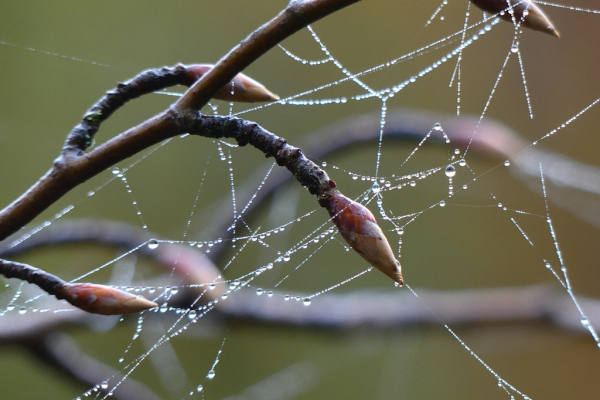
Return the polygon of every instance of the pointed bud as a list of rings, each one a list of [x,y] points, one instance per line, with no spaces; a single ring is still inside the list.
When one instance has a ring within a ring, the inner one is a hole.
[[[499,17],[512,23],[514,17],[517,23],[522,22],[523,26],[534,30],[541,31],[560,38],[560,35],[551,22],[541,9],[530,0],[471,0],[471,2],[484,11],[493,14],[504,13]],[[514,13],[509,12],[511,9]]]
[[[333,220],[341,234],[348,244],[364,258],[368,262],[402,286],[404,284],[400,264],[396,259],[390,246],[383,232],[377,223],[373,215],[367,208],[360,204],[353,201],[340,193],[338,193],[331,198],[326,206]]]
[[[251,78],[239,72],[233,80],[218,91],[213,97],[221,100],[237,102],[261,102],[278,100],[279,96],[275,95],[258,82]],[[185,67],[189,70],[187,75],[185,85],[190,86],[210,70],[214,66],[207,64],[198,64]]]
[[[153,302],[121,290],[107,286],[87,283],[66,283],[59,289],[63,298],[76,307],[88,312],[105,315],[118,315],[138,312],[159,306]]]

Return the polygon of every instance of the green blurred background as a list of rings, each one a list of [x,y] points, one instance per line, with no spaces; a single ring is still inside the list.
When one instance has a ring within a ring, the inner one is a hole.
[[[285,1],[149,1],[57,2],[4,0],[0,5],[0,183],[0,203],[9,204],[50,167],[71,127],[102,93],[146,68],[179,63],[214,63],[241,39],[284,7]],[[270,398],[326,399],[507,399],[494,378],[440,325],[381,331],[367,327],[347,332],[296,329],[237,321],[214,321],[208,318],[171,342],[181,367],[156,371],[148,360],[132,375],[167,399],[185,398],[195,385],[204,384],[206,400],[249,394],[245,388],[283,371],[296,371],[306,383],[294,396]],[[545,215],[543,199],[514,179],[507,168],[495,168],[500,162],[470,153],[467,162],[481,176],[475,186],[449,202],[477,207],[451,205],[426,212],[403,236],[402,261],[405,276],[411,287],[451,290],[478,287],[516,286],[555,281],[539,260],[545,258],[557,265],[553,244],[543,219],[520,220],[537,247],[532,250],[493,202],[490,193],[509,208]],[[516,57],[510,60],[487,114],[519,132],[530,143],[557,127],[600,96],[600,15],[545,7],[562,36],[560,40],[537,32],[523,32],[520,46],[535,118],[530,121]],[[456,327],[455,332],[507,381],[534,399],[597,398],[600,353],[590,336],[564,332],[546,323],[500,324]],[[174,140],[131,170],[127,177],[150,230],[170,239],[181,239],[204,171],[208,177],[188,234],[188,240],[213,240],[203,223],[214,213],[215,201],[227,204],[231,196],[228,172],[211,141],[196,137]],[[439,4],[435,1],[400,2],[379,0],[361,2],[312,26],[335,57],[352,72],[384,63],[461,29],[467,0],[452,0],[429,28],[422,27]],[[3,399],[72,399],[84,391],[16,346],[3,346],[0,351],[0,380]],[[575,292],[598,298],[599,229],[550,203],[551,215]],[[504,22],[465,52],[462,67],[462,113],[480,115],[510,46],[514,29]],[[314,107],[274,106],[241,115],[296,143],[312,131],[343,118],[381,109],[378,100]],[[308,66],[295,62],[276,48],[244,71],[284,98],[343,77],[332,65]],[[77,206],[66,218],[96,217],[141,223],[121,182],[113,182],[91,199],[85,194],[110,178],[110,170],[70,193],[36,222],[44,221],[71,203]],[[317,254],[284,284],[284,289],[318,292],[358,272],[364,267],[354,255],[333,244]],[[388,108],[411,107],[449,114],[455,111],[456,90],[447,87],[455,64],[451,61],[388,101]],[[595,107],[541,145],[588,164],[598,165],[600,113]],[[26,260],[70,280],[117,256],[112,250],[84,248],[38,252]],[[115,367],[132,336],[136,321],[127,319],[108,332],[65,328],[86,352]],[[295,185],[283,187],[277,197],[297,206],[266,205],[252,227],[268,230],[317,207],[314,199]],[[404,169],[398,167],[413,145],[384,145],[382,174],[404,174],[445,164],[449,149],[426,145]],[[125,107],[105,124],[96,139],[100,143],[171,104],[173,97],[150,95]],[[433,178],[417,190],[395,195],[384,206],[398,215],[423,210],[447,194],[445,179]],[[443,54],[438,52],[364,78],[376,88],[391,86],[420,71]],[[322,161],[359,174],[374,175],[376,144]],[[256,150],[232,149],[236,184],[265,162]],[[283,43],[286,48],[306,59],[324,58],[305,30]],[[361,288],[394,289],[381,274],[372,273],[336,290],[344,293]],[[369,183],[353,181],[346,172],[327,170],[346,194],[356,196],[369,188]],[[247,270],[273,260],[273,252],[250,247],[243,255]],[[273,248],[288,249],[303,237],[293,230],[272,241]],[[332,97],[359,93],[352,84],[306,97]],[[204,378],[225,336],[226,340],[214,380]],[[562,4],[598,8],[594,0],[562,0]],[[326,221],[325,211],[317,210],[310,225],[313,229]],[[279,276],[256,283],[269,289]],[[41,51],[79,58],[96,64],[45,54]],[[130,352],[144,353],[139,339]],[[4,308],[12,292],[1,293]],[[100,274],[90,278],[97,283],[108,277]],[[227,113],[229,105],[219,104],[219,113]],[[285,387],[284,375],[272,379]],[[167,328],[175,317],[161,320]],[[479,19],[480,11],[472,8],[470,13]],[[234,105],[234,112],[247,107]]]

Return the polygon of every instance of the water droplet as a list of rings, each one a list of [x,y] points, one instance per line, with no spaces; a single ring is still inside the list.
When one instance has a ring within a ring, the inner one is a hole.
[[[374,183],[371,188],[371,189],[374,194],[378,194],[380,191],[380,185],[378,183]]]
[[[290,297],[290,296],[286,294],[284,297],[284,299],[285,301],[289,301]]]
[[[18,313],[22,315],[26,313],[27,311],[27,307],[23,306],[19,309]]]
[[[551,264],[547,262],[546,261],[545,267],[549,269],[551,268]]]
[[[416,186],[416,182],[415,181],[411,181],[410,184],[411,187],[415,187]]]
[[[8,311],[13,311],[15,309],[15,305],[11,303],[9,305],[8,303],[7,310]]]
[[[112,170],[112,174],[116,175],[120,173],[120,172],[119,168],[115,167]]]
[[[168,309],[168,307],[166,303],[164,303],[160,306],[159,310],[161,313],[165,313]]]
[[[290,261],[291,258],[289,253],[285,253],[283,257],[283,261],[287,262]]]
[[[581,319],[581,323],[584,327],[588,328],[590,325],[590,323],[587,317],[582,317]]]
[[[504,166],[508,167],[509,165],[510,167],[510,162],[511,161],[507,160],[504,162]]]
[[[203,385],[198,385],[196,389],[197,392],[202,392],[203,390]]]
[[[310,298],[307,297],[303,299],[303,305],[305,306],[309,306],[311,303],[312,302]]]
[[[95,195],[95,192],[93,191],[89,191],[87,194],[88,197],[91,197]]]
[[[222,294],[221,298],[224,300],[228,298],[228,293],[223,293],[225,294]]]
[[[322,166],[323,168],[327,167],[327,162],[322,162]]]
[[[466,161],[464,159],[460,159],[459,162],[459,166],[463,167],[466,166]]]
[[[100,386],[101,388],[101,389],[105,390],[108,389],[108,383],[106,382],[102,382]]]
[[[158,240],[156,239],[150,239],[148,242],[148,248],[152,250],[157,248],[158,246]]]
[[[440,123],[435,123],[434,126],[434,130],[439,131],[443,130],[442,129],[442,127]]]
[[[216,374],[214,370],[210,370],[207,375],[206,377],[209,379],[213,379],[214,378]]]
[[[268,297],[273,297],[274,293],[271,291],[270,290],[267,294]]]
[[[257,295],[261,295],[263,294],[263,290],[262,288],[258,288],[256,292]]]
[[[513,44],[511,47],[511,52],[514,53],[518,53],[519,51],[518,45],[517,44]]]
[[[456,170],[454,166],[452,165],[448,165],[445,169],[445,175],[450,178],[454,177],[456,174]]]
[[[191,319],[195,319],[197,315],[197,311],[195,310],[190,310],[188,314],[188,318]]]
[[[353,180],[357,180],[358,178],[359,177],[355,174],[353,174],[352,177]]]
[[[216,284],[215,283],[211,283],[209,286],[209,290],[212,290],[216,288]]]
[[[444,202],[443,200],[439,202],[439,206],[441,207],[445,207],[446,204],[445,201]]]

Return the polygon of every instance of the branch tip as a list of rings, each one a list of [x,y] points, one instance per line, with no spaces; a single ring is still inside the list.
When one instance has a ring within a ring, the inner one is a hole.
[[[105,315],[116,315],[134,313],[150,309],[158,306],[157,304],[142,297],[134,295],[122,290],[103,285],[84,283],[67,283],[60,288],[61,296],[71,304],[87,312]]]
[[[538,6],[532,0],[471,0],[476,6],[486,12],[493,14],[498,14],[499,17],[509,22],[516,23],[533,30],[544,32],[556,37],[560,37],[560,35],[550,20]]]
[[[278,100],[279,96],[269,91],[265,86],[253,79],[242,73],[238,73],[233,79],[214,94],[213,98],[227,101],[238,102],[261,102]],[[206,64],[197,64],[184,67],[188,70],[184,84],[188,86],[191,86],[214,67],[214,65]]]
[[[329,200],[321,200],[321,204],[327,209],[340,233],[349,245],[367,261],[401,286],[404,284],[400,263],[395,257],[386,237],[370,210],[361,204],[351,200],[336,190]]]

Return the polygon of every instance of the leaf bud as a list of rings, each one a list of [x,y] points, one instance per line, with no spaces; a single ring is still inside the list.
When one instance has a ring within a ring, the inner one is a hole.
[[[118,315],[138,312],[159,306],[157,304],[142,297],[134,295],[122,290],[103,285],[84,283],[66,283],[59,288],[60,294],[59,298],[63,298],[76,307],[88,312],[105,315]]]
[[[510,22],[514,19],[517,23],[521,22],[523,26],[535,30],[547,33],[557,37],[561,37],[549,19],[537,5],[532,0],[471,0],[471,2],[484,11],[493,14],[499,14],[500,18]]]
[[[216,92],[213,98],[227,101],[240,102],[261,102],[278,100],[279,96],[271,92],[263,85],[251,78],[241,73],[235,76],[233,80]],[[185,67],[189,70],[184,85],[190,86],[215,66],[208,64],[196,64]]]
[[[352,200],[338,192],[331,197],[325,204],[335,224],[342,236],[351,247],[362,256],[365,260],[388,276],[400,285],[404,283],[400,264],[395,257],[387,239],[372,213],[364,206]]]

